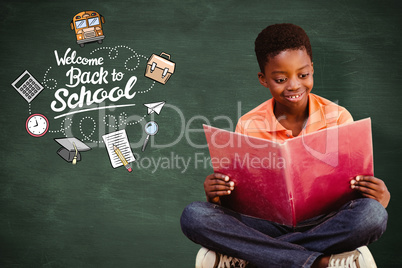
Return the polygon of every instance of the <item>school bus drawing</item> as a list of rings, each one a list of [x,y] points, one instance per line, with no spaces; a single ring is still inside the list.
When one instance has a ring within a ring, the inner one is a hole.
[[[84,11],[79,13],[74,16],[70,24],[71,30],[75,30],[77,42],[81,47],[85,47],[85,43],[94,42],[102,43],[105,37],[103,34],[102,24],[105,23],[104,17],[95,11]]]

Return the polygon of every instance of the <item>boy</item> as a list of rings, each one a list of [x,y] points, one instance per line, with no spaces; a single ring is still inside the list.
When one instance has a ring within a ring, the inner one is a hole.
[[[197,255],[196,267],[358,267],[376,267],[374,260],[366,245],[378,239],[386,229],[387,217],[386,208],[390,199],[390,195],[383,181],[375,177],[358,175],[351,182],[351,188],[361,193],[361,198],[349,202],[337,211],[307,220],[298,224],[295,228],[240,214],[220,206],[220,197],[231,194],[235,187],[234,183],[225,175],[216,173],[207,176],[204,185],[208,202],[195,202],[186,207],[181,218],[182,230],[188,238],[203,246]],[[255,50],[261,71],[258,74],[259,82],[270,90],[273,97],[240,118],[235,131],[248,135],[280,142],[321,129],[353,121],[352,117],[346,109],[312,93],[314,71],[313,67],[311,46],[308,37],[302,28],[291,24],[278,24],[269,26],[260,33],[255,42]]]

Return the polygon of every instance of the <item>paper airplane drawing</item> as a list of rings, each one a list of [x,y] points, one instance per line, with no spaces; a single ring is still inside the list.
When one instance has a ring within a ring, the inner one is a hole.
[[[158,102],[152,103],[144,104],[148,109],[148,114],[152,114],[154,112],[158,114],[160,114],[161,110],[165,104],[167,102],[163,101],[162,102]]]

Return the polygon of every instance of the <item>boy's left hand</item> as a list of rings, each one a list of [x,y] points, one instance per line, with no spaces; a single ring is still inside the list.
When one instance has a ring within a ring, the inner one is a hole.
[[[360,192],[364,196],[376,200],[382,204],[385,209],[387,207],[390,200],[390,193],[387,188],[385,184],[382,180],[372,176],[365,176],[359,175],[353,180],[351,180],[351,188],[356,190]]]

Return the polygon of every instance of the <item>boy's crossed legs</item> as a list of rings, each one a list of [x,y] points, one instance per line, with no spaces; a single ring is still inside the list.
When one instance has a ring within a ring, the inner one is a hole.
[[[206,202],[195,202],[187,206],[183,212],[181,219],[182,230],[189,239],[211,250],[248,261],[252,264],[261,267],[310,267],[318,257],[324,254],[333,254],[353,250],[361,246],[366,245],[378,239],[386,229],[387,213],[383,206],[377,201],[367,198],[361,198],[349,202],[336,212],[324,217],[319,217],[305,221],[294,228],[237,213],[218,205]]]

